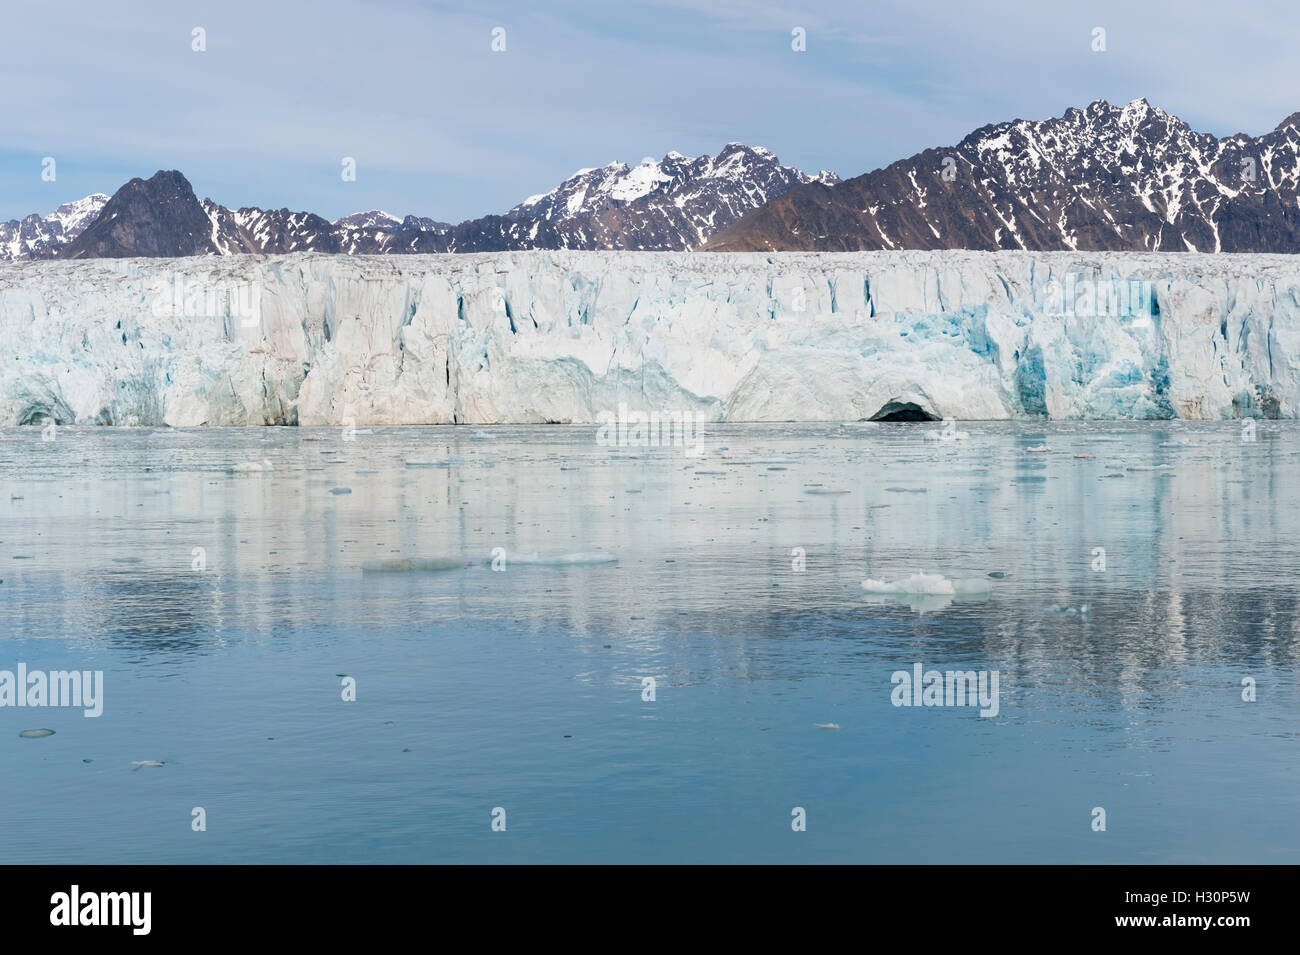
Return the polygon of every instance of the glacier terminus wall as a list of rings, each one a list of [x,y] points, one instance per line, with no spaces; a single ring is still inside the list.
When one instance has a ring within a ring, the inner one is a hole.
[[[0,425],[73,424],[200,426],[599,422],[622,408],[731,421],[858,420],[903,415],[941,419],[1295,417],[1300,406],[1300,260],[1277,254],[942,252],[748,253],[527,252],[390,257],[294,255],[30,262],[0,264]]]

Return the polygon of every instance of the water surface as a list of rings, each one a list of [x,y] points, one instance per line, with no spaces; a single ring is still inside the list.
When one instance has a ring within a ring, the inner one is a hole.
[[[0,858],[13,862],[1300,862],[1296,593],[1300,532],[1294,493],[1300,433],[1290,422],[1260,422],[1256,441],[1243,443],[1240,423],[961,424],[965,439],[925,438],[937,425],[706,426],[704,457],[675,448],[602,447],[592,427],[158,430],[61,429],[47,442],[37,428],[0,430],[0,668],[104,670],[104,715],[90,720],[74,709],[0,708]],[[890,705],[892,672],[925,668],[1000,672],[1000,712]],[[863,578],[900,579],[919,571],[990,582],[986,599],[872,601]],[[362,573],[367,560],[462,556],[475,565],[438,573]],[[607,552],[618,562],[561,566],[510,560],[494,572],[493,550],[544,555]],[[192,808],[206,809],[207,831],[191,830]],[[1107,831],[1091,830],[1093,807],[1106,809]],[[806,810],[807,831],[791,830],[793,807]],[[506,810],[507,831],[491,831],[493,808]],[[1242,701],[1242,678],[1256,680],[1257,701]],[[344,678],[356,680],[357,701],[342,700]],[[33,727],[56,730],[41,740],[18,737]],[[655,701],[643,700],[643,678],[655,679]]]

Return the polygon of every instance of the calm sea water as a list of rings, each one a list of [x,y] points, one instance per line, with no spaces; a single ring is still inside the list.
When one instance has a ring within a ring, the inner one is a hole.
[[[104,671],[104,712],[0,707],[0,858],[8,862],[1300,862],[1300,699],[1297,632],[1300,430],[1286,422],[1261,422],[1254,442],[1243,442],[1240,423],[962,424],[965,439],[926,440],[934,425],[705,426],[705,453],[598,445],[594,427],[192,430],[61,429],[50,442],[36,429],[0,430],[0,669]],[[892,673],[925,669],[999,671],[1000,709],[892,706]],[[872,598],[862,579],[898,580],[918,571],[989,583],[984,598]],[[498,546],[509,552],[503,571],[484,563],[447,572],[363,573],[363,561],[405,557],[488,558]],[[514,552],[560,555],[600,551],[616,563],[564,565],[515,561]],[[207,831],[192,830],[193,808],[205,809]],[[1106,831],[1093,831],[1094,807],[1106,810]],[[806,832],[791,828],[796,806],[806,813]],[[1244,678],[1255,680],[1256,701],[1243,701]]]

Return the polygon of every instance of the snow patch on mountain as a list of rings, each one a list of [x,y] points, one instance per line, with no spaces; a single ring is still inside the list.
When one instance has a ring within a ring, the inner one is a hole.
[[[108,195],[94,194],[82,199],[62,204],[48,216],[31,215],[23,219],[0,223],[0,261],[15,261],[21,259],[48,257],[84,231],[88,225],[96,219],[109,199]]]

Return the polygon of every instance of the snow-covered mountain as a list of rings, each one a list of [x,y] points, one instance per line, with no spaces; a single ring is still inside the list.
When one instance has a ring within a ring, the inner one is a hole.
[[[207,425],[596,422],[622,405],[638,413],[699,413],[709,420],[852,420],[902,416],[969,419],[1042,418],[1291,418],[1300,414],[1300,263],[1296,256],[1123,253],[932,252],[715,254],[534,251],[413,257],[318,255],[26,262],[0,264],[0,425],[55,423]]]
[[[267,210],[251,207],[230,210],[205,198],[201,203],[213,226],[213,243],[217,254],[234,254],[242,252],[273,254],[309,251],[351,254],[382,254],[408,251],[403,244],[404,237],[427,231],[435,235],[445,232],[452,226],[431,219],[409,216],[402,219],[380,211],[356,213],[331,222],[311,213],[293,212],[287,209]]]
[[[1141,99],[1119,108],[1101,100],[1049,120],[1005,122],[977,129],[955,146],[930,150],[834,186],[799,186],[711,239],[706,248],[717,251],[927,249],[1128,250],[1226,252],[1300,252],[1300,112],[1259,138],[1238,134],[1220,139],[1191,129],[1186,123]]]
[[[109,199],[108,195],[94,194],[82,199],[62,204],[51,214],[44,217],[34,214],[23,219],[0,223],[0,261],[47,257],[79,235],[98,215]]]
[[[684,250],[694,248],[751,210],[801,184],[839,182],[834,173],[823,171],[814,177],[784,165],[766,148],[729,143],[715,156],[688,157],[674,151],[657,161],[648,157],[633,168],[621,163],[580,170],[551,192],[530,197],[501,216],[491,216],[459,225],[448,234],[446,251],[498,251],[529,248],[576,249]]]
[[[209,199],[200,200],[179,171],[160,171],[148,179],[132,179],[110,199],[100,196],[94,212],[104,214],[98,223],[89,213],[73,235],[62,233],[58,241],[14,243],[9,259],[324,252],[368,255],[517,249],[688,249],[698,246],[717,231],[802,182],[836,183],[833,172],[811,177],[783,165],[767,149],[728,144],[717,156],[690,158],[673,151],[660,160],[647,159],[635,167],[614,163],[599,169],[582,169],[551,192],[529,198],[503,215],[491,215],[456,225],[408,214],[404,219],[383,211],[359,212],[331,222],[309,212],[249,208],[230,209]],[[28,234],[36,235],[37,225],[51,220],[24,219]],[[44,235],[54,226],[39,225]]]
[[[447,224],[411,216],[403,220],[382,212],[358,213],[333,222],[311,213],[249,208],[229,209],[209,199],[198,199],[187,179],[177,171],[160,171],[148,179],[133,179],[100,204],[97,217],[80,227],[74,240],[27,258],[114,258],[137,256],[224,255],[244,253],[339,252],[353,254],[404,251],[400,245],[393,248],[396,239],[408,232],[436,234],[449,228]]]

